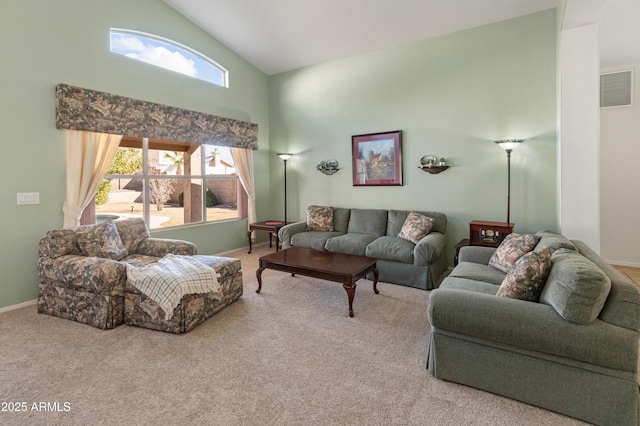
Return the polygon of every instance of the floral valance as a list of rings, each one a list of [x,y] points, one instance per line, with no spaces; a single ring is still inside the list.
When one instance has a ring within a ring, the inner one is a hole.
[[[251,149],[258,149],[258,125],[256,124],[144,101],[59,83],[56,87],[56,127],[60,129],[70,129],[186,142],[190,142]]]

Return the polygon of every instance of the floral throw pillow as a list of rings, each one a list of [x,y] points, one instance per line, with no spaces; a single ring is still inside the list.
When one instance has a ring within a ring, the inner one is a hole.
[[[425,215],[415,212],[411,212],[407,217],[400,232],[399,231],[398,237],[412,242],[416,244],[424,237],[430,233],[434,223],[434,219]]]
[[[525,254],[533,250],[541,238],[539,236],[528,234],[517,234],[513,233],[508,235],[507,235],[490,259],[489,265],[503,272],[508,273],[511,267]]]
[[[334,231],[333,222],[333,207],[315,206],[309,206],[307,210],[307,231]]]
[[[92,256],[111,259],[115,260],[119,260],[127,256],[128,253],[122,242],[116,226],[113,221],[107,221],[95,226],[90,227],[85,231],[77,235],[78,243],[82,251],[85,256]]]
[[[534,302],[538,302],[546,281],[548,275],[552,265],[550,248],[547,247],[540,251],[532,251],[522,256],[513,266],[501,284],[496,296],[505,297]]]

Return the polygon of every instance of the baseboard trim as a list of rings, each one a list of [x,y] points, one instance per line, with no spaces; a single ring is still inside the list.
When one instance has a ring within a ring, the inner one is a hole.
[[[613,261],[608,261],[608,263],[614,266],[623,266],[640,268],[640,263],[627,262]]]
[[[215,254],[214,256],[225,256],[239,250],[246,250],[248,253],[249,248],[248,244],[247,246],[241,247],[227,251]],[[256,244],[252,244],[252,248],[256,248],[268,245],[268,242],[263,242]]]
[[[21,303],[1,308],[0,309],[0,313],[8,312],[14,310],[23,308],[29,306],[36,305],[37,303],[37,299],[32,300]]]

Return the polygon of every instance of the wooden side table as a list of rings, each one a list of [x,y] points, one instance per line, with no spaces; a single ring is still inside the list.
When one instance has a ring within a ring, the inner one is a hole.
[[[469,223],[470,227],[470,245],[478,245],[492,247],[498,247],[507,235],[513,232],[514,223],[512,223],[474,220]]]
[[[252,242],[251,235],[252,231],[264,231],[269,233],[269,246],[272,247],[272,236],[275,236],[276,251],[280,250],[279,249],[279,244],[278,233],[279,229],[288,224],[293,222],[289,222],[270,220],[272,221],[266,221],[253,223],[249,225],[248,237],[249,243],[249,255],[252,251]]]

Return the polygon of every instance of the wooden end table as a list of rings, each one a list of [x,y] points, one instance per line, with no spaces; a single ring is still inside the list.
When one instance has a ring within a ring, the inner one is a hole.
[[[330,281],[342,283],[348,296],[349,310],[349,318],[354,316],[352,305],[356,288],[356,281],[363,277],[370,272],[374,273],[373,291],[378,295],[377,283],[379,274],[376,265],[377,259],[361,256],[344,254],[297,247],[292,247],[285,250],[267,255],[259,258],[259,267],[256,272],[258,287],[255,293],[260,293],[262,286],[261,274],[266,268],[291,273],[293,277],[297,274]]]
[[[272,221],[266,221],[253,223],[249,225],[248,237],[249,243],[249,255],[252,251],[252,240],[251,235],[252,231],[264,231],[269,233],[269,247],[272,247],[272,236],[275,236],[276,250],[277,252],[279,249],[279,242],[278,235],[279,229],[288,224],[293,222],[289,222],[270,220]]]

